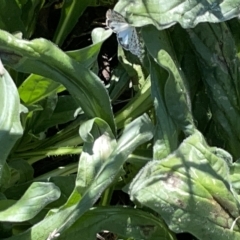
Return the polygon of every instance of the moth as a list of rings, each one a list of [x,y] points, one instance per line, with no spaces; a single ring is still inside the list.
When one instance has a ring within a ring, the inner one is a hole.
[[[141,50],[141,46],[138,34],[137,33],[136,28],[130,25],[121,14],[113,10],[109,9],[106,14],[106,25],[117,35],[117,39],[120,45],[126,50],[130,51],[131,53],[140,57],[142,52]]]

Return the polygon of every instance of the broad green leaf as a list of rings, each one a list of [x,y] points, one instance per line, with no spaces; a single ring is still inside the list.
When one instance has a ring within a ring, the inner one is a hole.
[[[103,164],[101,168],[97,174],[94,180],[85,193],[82,198],[78,197],[81,201],[77,204],[71,205],[70,203],[70,207],[64,208],[58,211],[54,214],[47,216],[44,220],[39,223],[35,225],[30,229],[23,233],[8,239],[16,239],[20,240],[28,238],[31,235],[35,239],[45,239],[49,237],[61,235],[66,230],[74,224],[80,217],[90,209],[100,196],[105,189],[109,186],[118,174],[121,167],[128,156],[137,147],[147,141],[151,139],[153,134],[153,128],[149,118],[145,114],[132,122],[127,126],[118,142],[117,146],[112,152],[107,161]]]
[[[82,108],[86,115],[91,118],[94,117],[99,117],[105,120],[110,126],[115,133],[115,127],[112,110],[110,105],[110,101],[106,90],[99,78],[93,73],[87,69],[82,65],[69,57],[56,46],[50,42],[44,39],[35,39],[31,41],[22,40],[14,37],[6,32],[0,30],[0,54],[2,49],[5,52],[2,55],[6,64],[19,71],[38,74],[56,81],[64,85]]]
[[[2,184],[3,178],[7,177],[5,172],[4,174],[4,169],[5,162],[10,152],[18,138],[22,135],[23,131],[20,120],[20,112],[21,110],[20,105],[20,101],[16,86],[15,85],[8,72],[4,68],[4,74],[0,76],[0,87],[1,91],[0,98],[0,184]]]
[[[165,157],[170,153],[176,149],[178,144],[177,137],[179,131],[173,120],[168,112],[167,103],[166,103],[169,99],[165,99],[165,91],[166,85],[169,79],[173,77],[172,75],[168,74],[168,72],[163,69],[166,68],[166,63],[168,59],[167,55],[163,56],[167,50],[172,53],[173,51],[168,43],[169,41],[166,31],[161,31],[156,30],[153,26],[149,26],[143,28],[142,34],[148,51],[151,56],[149,56],[150,67],[151,89],[151,93],[154,103],[155,110],[156,114],[156,129],[154,143],[154,158],[161,158]],[[173,106],[179,104],[178,100]],[[172,93],[176,95],[175,91]],[[156,154],[162,154],[160,155],[156,156]],[[161,67],[164,66],[164,68]],[[166,69],[169,70],[169,68]]]
[[[21,85],[19,88],[19,93],[21,98],[25,104],[31,104],[35,103],[52,94],[52,93],[64,91],[65,87],[60,84],[56,82],[36,74],[31,74]],[[70,57],[81,63],[88,68],[96,61],[103,42],[113,33],[109,30],[105,30],[102,28],[95,28],[92,32],[92,38],[93,44],[85,48],[77,50],[71,51],[66,52]]]
[[[158,240],[174,240],[175,238],[174,234],[169,231],[161,219],[157,218],[151,214],[138,209],[129,208],[125,207],[98,207],[90,210],[86,213],[70,228],[67,231],[60,235],[59,239],[72,239],[72,240],[81,238],[83,240],[96,239],[96,233],[106,230],[116,234],[122,238]]]
[[[123,14],[127,17],[129,22],[136,27],[140,27],[146,25],[152,24],[160,30],[167,28],[177,23],[178,23],[184,28],[193,28],[198,24],[202,22],[211,22],[213,23],[222,22],[238,16],[239,14],[239,8],[240,0],[224,0],[220,1],[216,0],[206,1],[192,0],[194,1],[184,0],[134,0],[130,2],[127,0],[120,0],[117,4],[114,9],[119,12]]]
[[[57,211],[55,210],[63,205],[64,205],[70,196],[75,186],[75,182],[76,176],[74,175],[70,175],[66,176],[57,176],[48,178],[46,181],[54,184],[58,187],[61,193],[60,197],[56,200],[50,203],[44,208],[43,208],[41,212],[36,215],[33,219],[29,220],[29,221],[32,225],[36,224],[41,221],[42,221],[45,216],[46,218],[46,216],[49,211],[49,209],[51,209],[50,211]],[[50,172],[49,175],[51,175]],[[43,179],[40,180],[43,181]]]
[[[83,149],[80,157],[76,181],[76,187],[66,203],[61,209],[63,209],[75,204],[77,204],[86,190],[91,185],[100,169],[107,160],[112,151],[116,146],[116,142],[115,138],[108,125],[102,120],[98,118],[94,118],[96,119],[89,120],[81,124],[79,132],[81,137],[85,142],[83,146]]]
[[[67,200],[73,189],[75,185],[75,181],[76,177],[75,175],[70,175],[72,176],[54,176],[47,179],[41,178],[41,181],[46,181],[52,183],[54,183],[61,191],[61,196],[53,203],[60,202],[61,200],[62,203]],[[3,192],[8,199],[12,199],[17,200],[21,198],[21,197],[24,193],[29,188],[32,183],[32,182],[28,181],[30,182],[15,185]]]
[[[151,72],[151,93],[154,103],[155,110],[156,114],[156,128],[154,138],[154,159],[157,158],[161,159],[165,157],[177,148],[178,141],[177,140],[178,129],[167,112],[166,105],[163,93],[164,89],[164,85],[167,78],[166,73],[163,69],[150,58],[150,62],[151,66],[150,70]]]
[[[113,150],[116,146],[116,140],[112,132],[107,123],[102,120],[98,118],[96,118],[83,123],[80,127],[80,134],[81,138],[85,141],[79,161],[79,165],[78,170],[76,182],[76,187],[80,194],[84,195],[83,194],[90,185],[94,180],[96,175],[99,171],[103,164],[107,161],[109,156]]]
[[[224,22],[220,24],[201,24],[192,30],[188,30],[190,37],[195,49],[199,62],[201,75],[207,90],[208,96],[210,99],[210,105],[214,121],[216,122],[223,139],[226,143],[227,149],[229,149],[234,158],[238,158],[240,155],[239,151],[240,137],[240,127],[239,122],[240,112],[239,108],[240,96],[239,88],[240,90],[239,71],[239,59],[237,56],[237,51],[233,37],[228,27]]]
[[[51,94],[65,90],[65,88],[60,84],[56,82],[46,78],[39,75],[31,74],[21,85],[18,90],[21,99],[25,104],[30,105],[35,103],[51,95]]]
[[[71,51],[67,51],[66,54],[77,61],[81,63],[87,68],[91,67],[96,60],[97,62],[97,58],[102,45],[105,40],[111,36],[112,32],[111,30],[105,30],[102,28],[94,28],[91,34],[93,43],[93,44],[84,48],[77,50]]]
[[[191,112],[191,106],[190,97],[186,86],[186,80],[183,72],[176,58],[175,52],[174,48],[170,44],[170,39],[165,31],[159,31],[152,26],[150,26],[143,28],[142,33],[145,44],[148,49],[150,53],[156,60],[158,64],[162,67],[168,72],[167,76],[162,72],[162,83],[158,83],[160,86],[153,82],[158,80],[156,79],[152,80],[152,90],[153,97],[157,96],[155,101],[160,101],[160,94],[164,102],[168,113],[179,127],[183,130],[185,134],[190,134],[194,130],[194,126],[193,119]],[[162,114],[157,117],[162,118]],[[173,134],[169,133],[168,135],[170,136]],[[153,38],[149,38],[150,35]],[[157,102],[155,105],[159,105]],[[161,128],[165,129],[164,127]]]
[[[231,186],[228,166],[225,159],[231,160],[231,156],[220,149],[208,147],[203,137],[198,131],[193,135],[184,140],[184,141],[175,152],[161,161],[155,160],[149,163],[141,170],[132,183],[130,187],[130,193],[132,200],[136,200],[160,214],[172,230],[177,233],[182,232],[188,232],[200,239],[219,239],[221,240],[230,239],[240,239],[240,228],[237,222],[233,222],[240,216],[240,208],[239,199]]]
[[[21,222],[26,221],[31,219],[39,213],[46,205],[60,197],[60,192],[58,188],[54,184],[50,183],[33,183],[19,200],[14,204],[6,209],[1,211],[0,214],[0,221],[11,222]]]

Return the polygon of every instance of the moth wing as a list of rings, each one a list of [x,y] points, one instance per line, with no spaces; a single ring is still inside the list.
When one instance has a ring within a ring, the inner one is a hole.
[[[140,41],[136,30],[134,27],[130,27],[129,25],[128,29],[125,30],[118,33],[117,32],[117,37],[118,41],[123,48],[129,51],[133,54],[139,56],[141,55],[141,46]]]
[[[128,27],[128,28],[124,30],[117,33],[117,37],[118,41],[123,48],[127,50],[129,50],[130,43],[132,36],[132,31],[134,30],[132,27]]]
[[[131,35],[131,39],[129,41],[129,51],[133,54],[138,56],[139,57],[141,56],[142,52],[142,47],[140,42],[139,37],[135,28],[133,26],[133,30]]]
[[[128,29],[129,28],[129,24],[125,23],[121,23],[114,21],[109,20],[108,25],[108,27],[112,29],[114,31],[112,32],[118,33],[122,31],[124,31]]]
[[[126,21],[124,17],[119,13],[113,10],[109,9],[106,14],[106,19],[110,19],[115,21],[120,22],[126,23]]]
[[[114,31],[112,32],[118,33],[118,32],[126,30],[129,26],[129,25],[125,20],[120,14],[110,9],[109,9],[106,14],[106,25]]]

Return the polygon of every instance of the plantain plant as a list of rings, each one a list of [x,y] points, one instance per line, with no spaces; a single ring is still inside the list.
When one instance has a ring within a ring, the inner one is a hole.
[[[205,1],[167,0],[100,1],[76,0],[63,1],[45,0],[2,0],[0,9],[0,110],[0,239],[102,239],[105,233],[112,234],[110,239],[180,239],[180,233],[190,233],[193,239],[240,239],[239,162],[240,131],[239,28],[240,0]],[[111,72],[111,77],[107,87],[99,78],[99,60],[101,50],[112,34],[112,30],[105,27],[105,12],[112,7],[137,34],[142,45],[142,56],[137,57],[119,46],[115,54],[119,62]],[[75,37],[80,36],[92,37],[83,48],[67,49]],[[90,27],[95,25],[86,22],[93,11],[99,15],[100,27]],[[130,97],[124,98],[124,93],[129,91],[129,80],[132,85]],[[52,167],[53,160],[62,158],[66,160],[57,164]],[[118,192],[124,196],[124,200],[119,197]]]

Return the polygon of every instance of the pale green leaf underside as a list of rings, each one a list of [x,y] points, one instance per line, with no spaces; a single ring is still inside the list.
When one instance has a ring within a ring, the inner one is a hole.
[[[43,183],[33,183],[19,200],[14,204],[10,207],[2,211],[0,211],[0,221],[11,222],[21,222],[29,220],[36,216],[47,204],[56,200],[60,197],[60,193],[59,188],[52,183],[45,183],[41,182]]]
[[[178,22],[183,28],[191,28],[202,22],[212,22],[214,23],[226,21],[239,15],[240,11],[240,0],[221,0],[223,1],[215,0],[208,1],[202,0],[191,0],[193,1],[185,0],[131,0],[133,1],[126,0],[122,0],[115,6],[115,10],[121,13],[126,16],[129,22],[136,27],[140,27],[146,25],[151,24],[155,25],[158,29],[164,29],[170,27]]]
[[[234,220],[239,216],[239,203],[236,194],[231,188],[229,180],[229,172],[227,164],[224,159],[220,156],[219,152],[223,152],[223,150],[209,148],[199,132],[197,132],[184,141],[177,150],[166,158],[160,161],[156,160],[148,163],[139,173],[133,181],[130,187],[130,196],[135,200],[159,213],[174,232],[189,232],[200,239],[239,239],[240,236],[238,224],[234,224]],[[234,226],[233,231],[229,230]]]

